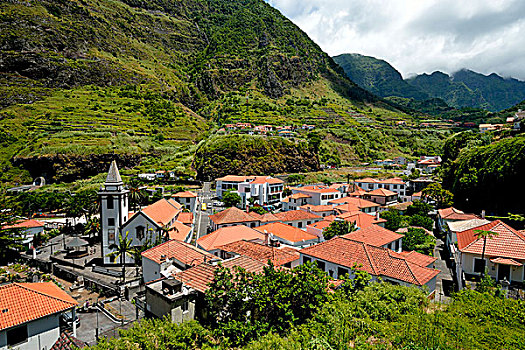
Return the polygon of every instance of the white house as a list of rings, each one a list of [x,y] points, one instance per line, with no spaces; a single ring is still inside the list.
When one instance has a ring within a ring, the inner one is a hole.
[[[371,191],[382,188],[396,193],[400,196],[406,196],[407,185],[402,179],[398,178],[393,178],[381,180],[370,178],[364,178],[366,179],[355,180],[355,184],[361,188],[366,191]]]
[[[380,279],[385,282],[410,286],[427,287],[430,295],[435,292],[436,280],[439,271],[428,267],[427,261],[434,258],[422,259],[425,257],[401,254],[382,247],[377,247],[345,237],[339,236],[329,240],[301,250],[301,263],[316,262],[318,267],[329,274],[333,278],[337,279],[347,274],[351,279],[355,277],[351,270],[355,265],[360,270],[367,272],[372,276],[372,280],[376,281]]]
[[[184,206],[184,208],[190,211],[190,212],[194,212],[195,210],[196,205],[198,196],[194,193],[189,191],[185,191],[183,192],[179,192],[171,196],[177,201],[177,202]]]
[[[331,201],[343,197],[343,194],[338,190],[334,188],[330,188],[326,186],[318,185],[312,185],[310,186],[295,187],[291,188],[292,192],[292,195],[299,194],[299,193],[310,197],[303,197],[307,200],[305,204],[316,205],[327,205]]]
[[[274,222],[276,223],[271,223],[261,226],[255,229],[265,234],[271,235],[275,239],[283,244],[294,247],[305,247],[310,246],[316,244],[320,242],[320,238],[313,234],[307,232],[296,227],[279,222]]]
[[[23,350],[44,349],[51,349],[59,339],[61,335],[60,320],[61,315],[67,312],[72,314],[75,320],[75,309],[78,304],[74,299],[52,282],[43,283],[13,283],[0,286],[0,350],[15,349]],[[76,324],[72,321],[73,336],[76,336]]]
[[[24,244],[31,248],[33,241],[34,236],[37,234],[43,234],[45,225],[43,222],[33,219],[25,220],[16,223],[12,225],[2,227],[5,229],[19,229],[23,239],[22,244]]]
[[[218,198],[222,198],[225,192],[230,191],[235,191],[240,195],[242,202],[242,207],[244,208],[252,202],[261,206],[272,205],[276,205],[280,203],[282,198],[282,194],[284,187],[284,181],[268,176],[240,176],[228,175],[221,178],[216,179],[216,193]]]
[[[307,211],[301,210],[295,210],[291,211],[280,212],[273,215],[279,221],[285,224],[296,227],[305,231],[307,226],[319,221],[323,220],[323,217]]]

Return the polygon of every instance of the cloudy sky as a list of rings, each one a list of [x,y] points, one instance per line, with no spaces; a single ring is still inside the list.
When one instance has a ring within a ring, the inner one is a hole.
[[[439,70],[450,73],[465,67],[486,74],[494,72],[504,76],[512,76],[525,81],[525,0],[267,0],[270,4],[278,9],[308,34],[321,48],[332,56],[343,53],[358,53],[384,59],[394,66],[406,77],[415,73],[429,73]]]

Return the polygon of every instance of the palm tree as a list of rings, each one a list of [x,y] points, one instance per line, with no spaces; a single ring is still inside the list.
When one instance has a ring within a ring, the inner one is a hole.
[[[128,238],[128,231],[124,236],[120,233],[118,240],[118,244],[113,243],[108,247],[114,251],[106,255],[111,258],[113,262],[118,258],[120,258],[120,262],[122,266],[122,272],[123,282],[125,282],[125,259],[126,255],[132,258],[134,258],[133,252],[132,239]]]
[[[478,239],[483,238],[483,244],[482,255],[481,259],[482,259],[484,264],[484,268],[481,274],[481,277],[484,277],[485,271],[485,258],[486,244],[487,238],[492,238],[497,236],[499,234],[496,232],[484,230],[475,230],[474,232],[476,236]]]

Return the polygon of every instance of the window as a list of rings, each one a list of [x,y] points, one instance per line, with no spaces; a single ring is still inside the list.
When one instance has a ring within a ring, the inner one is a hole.
[[[142,240],[144,238],[144,234],[145,230],[144,226],[137,226],[136,229],[136,237],[140,240]]]
[[[334,276],[333,277],[334,271],[333,270],[329,270],[328,272],[330,277],[333,278]]]
[[[12,346],[26,342],[28,339],[27,325],[22,325],[24,326],[17,327],[6,331],[7,344],[8,346]]]
[[[115,219],[113,218],[108,218],[108,226],[115,226]]]
[[[182,311],[184,312],[188,312],[189,308],[189,303],[188,301],[184,301],[182,305]]]
[[[474,272],[478,273],[482,273],[485,269],[485,260],[477,258],[475,258],[474,261]]]
[[[303,264],[311,262],[311,258],[309,257],[303,256]]]
[[[316,259],[316,263],[320,270],[321,269],[323,272],[325,269],[325,264],[326,266],[325,262],[317,260]]]
[[[348,269],[340,267],[338,267],[338,270],[337,277],[340,278],[347,275],[345,274],[348,274]]]
[[[301,222],[298,222],[298,228],[302,228],[303,226],[303,222],[299,221]]]
[[[114,201],[113,196],[108,196],[107,199],[107,209],[114,209]]]

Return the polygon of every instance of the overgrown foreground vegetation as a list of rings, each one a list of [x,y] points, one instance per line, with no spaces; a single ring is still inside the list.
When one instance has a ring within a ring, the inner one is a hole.
[[[385,283],[368,284],[369,276],[356,270],[357,278],[347,282],[333,294],[319,287],[326,287],[326,280],[322,278],[313,283],[319,276],[314,266],[298,267],[298,278],[294,278],[292,272],[276,270],[270,267],[260,277],[241,271],[234,274],[221,268],[207,295],[208,300],[215,300],[210,307],[210,314],[214,316],[223,315],[204,326],[195,321],[178,325],[159,319],[143,320],[130,329],[121,332],[120,339],[103,340],[93,349],[223,349],[232,348],[255,349],[499,349],[525,349],[525,303],[500,297],[500,293],[465,290],[455,295],[450,304],[430,303],[425,292],[413,287],[396,286]],[[301,288],[311,284],[314,288],[307,290]],[[224,310],[237,313],[224,314]]]

